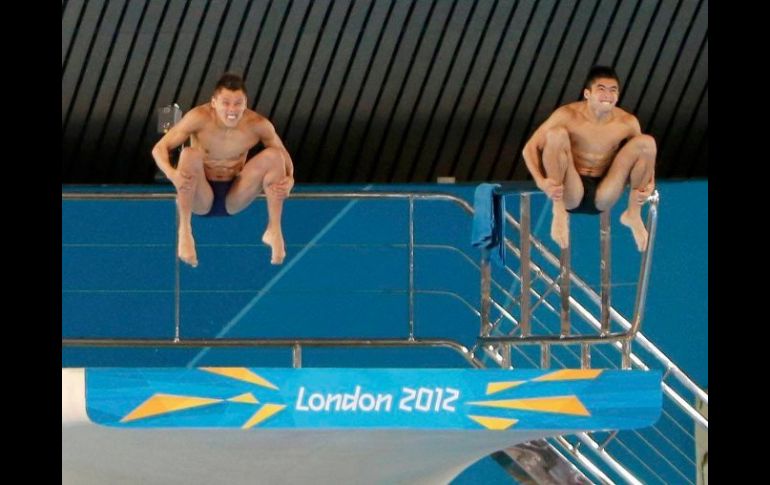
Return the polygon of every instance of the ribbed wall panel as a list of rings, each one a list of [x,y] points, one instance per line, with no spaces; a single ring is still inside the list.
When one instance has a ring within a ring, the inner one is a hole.
[[[156,108],[175,102],[185,111],[208,100],[217,77],[229,69],[246,75],[250,106],[271,119],[295,160],[297,178],[300,183],[433,181],[439,176],[455,176],[459,181],[518,180],[529,178],[520,153],[529,135],[556,107],[579,98],[586,73],[593,63],[614,65],[622,80],[620,106],[638,115],[643,130],[656,138],[658,145],[657,177],[707,177],[708,157],[708,0],[69,0],[62,3],[62,173],[64,183],[147,183],[156,171],[149,151],[160,135],[156,132]]]

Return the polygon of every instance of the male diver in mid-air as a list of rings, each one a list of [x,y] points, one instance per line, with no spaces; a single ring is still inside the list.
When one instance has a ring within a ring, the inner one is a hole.
[[[211,101],[192,109],[159,140],[151,152],[156,164],[176,188],[179,217],[177,257],[194,268],[198,263],[195,244],[192,232],[191,215],[212,216],[224,216],[236,214],[244,209],[264,190],[267,200],[268,224],[261,240],[271,248],[271,264],[282,264],[286,254],[281,225],[281,217],[284,199],[288,197],[294,184],[292,160],[270,121],[265,117],[247,108],[247,99],[244,81],[238,74],[225,73],[216,84]],[[189,137],[192,146],[183,148],[176,169],[170,163],[169,152],[186,142]],[[247,161],[248,151],[261,142],[265,148]]]
[[[596,214],[610,209],[618,200],[628,180],[631,187],[627,209],[621,215],[620,222],[630,228],[639,251],[643,251],[647,245],[648,234],[641,217],[641,206],[653,192],[656,145],[653,137],[642,133],[637,117],[615,106],[619,98],[619,78],[611,67],[595,66],[590,70],[583,92],[583,99],[557,108],[535,131],[523,149],[524,160],[537,185],[553,202],[553,216],[551,236],[562,249],[569,246],[569,227],[568,212]]]

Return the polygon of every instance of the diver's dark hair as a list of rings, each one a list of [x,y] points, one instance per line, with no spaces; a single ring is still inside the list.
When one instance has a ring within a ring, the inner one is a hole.
[[[245,84],[243,79],[240,75],[230,72],[226,72],[221,76],[216,85],[214,91],[215,94],[222,89],[227,89],[232,91],[236,91],[240,90],[246,93],[246,89]]]
[[[609,66],[596,65],[591,68],[588,74],[584,87],[586,89],[590,89],[592,85],[597,79],[602,78],[607,78],[614,79],[620,86],[620,81],[617,74],[613,68]]]

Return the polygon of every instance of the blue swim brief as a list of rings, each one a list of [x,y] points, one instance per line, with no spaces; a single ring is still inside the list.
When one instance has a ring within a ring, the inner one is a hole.
[[[584,190],[584,193],[579,205],[573,209],[569,209],[566,211],[572,213],[595,214],[599,214],[602,212],[596,208],[595,202],[596,192],[599,184],[603,179],[605,177],[595,177],[580,175]]]
[[[212,205],[208,213],[202,215],[205,217],[230,216],[226,209],[226,196],[234,181],[234,180],[229,181],[208,181],[214,193]]]

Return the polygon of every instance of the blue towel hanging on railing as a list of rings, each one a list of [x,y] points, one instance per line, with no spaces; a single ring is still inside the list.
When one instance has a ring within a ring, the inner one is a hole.
[[[482,183],[476,189],[474,195],[474,216],[473,220],[471,242],[473,246],[490,250],[491,259],[504,267],[505,261],[504,230],[504,196],[495,190],[502,187],[498,184]]]

